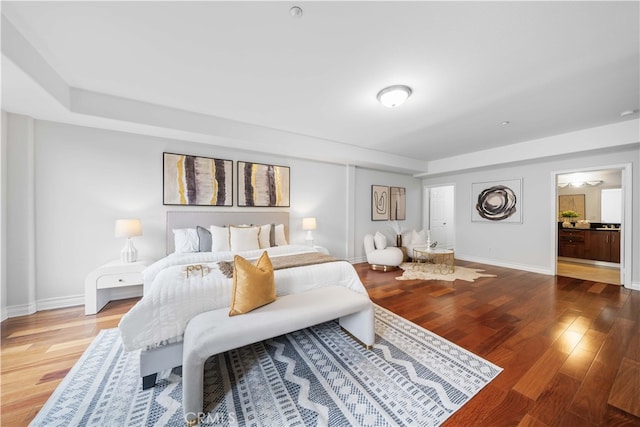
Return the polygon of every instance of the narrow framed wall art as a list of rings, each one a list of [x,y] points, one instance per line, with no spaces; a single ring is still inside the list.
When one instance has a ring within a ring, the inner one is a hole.
[[[390,205],[389,186],[373,185],[371,187],[371,221],[381,221],[390,219],[389,210]]]
[[[406,188],[402,187],[390,187],[390,220],[406,220]]]
[[[290,168],[285,166],[270,165],[240,161],[237,162],[238,176],[238,207],[290,207]]]
[[[163,205],[214,206],[233,206],[233,162],[228,160],[170,153],[164,152],[163,157]]]

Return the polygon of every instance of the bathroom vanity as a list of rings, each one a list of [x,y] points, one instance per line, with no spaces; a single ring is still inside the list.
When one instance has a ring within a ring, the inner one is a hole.
[[[586,229],[570,228],[563,228],[561,225],[558,230],[558,256],[616,263],[620,263],[620,228],[607,228],[599,227]]]

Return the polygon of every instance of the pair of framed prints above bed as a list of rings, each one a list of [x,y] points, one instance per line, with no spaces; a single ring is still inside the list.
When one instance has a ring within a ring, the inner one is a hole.
[[[228,160],[163,152],[163,204],[178,206],[211,206],[230,207],[234,206],[234,191],[233,160]],[[290,168],[285,166],[271,165],[241,161],[237,161],[237,176],[236,183],[238,207],[290,207]]]

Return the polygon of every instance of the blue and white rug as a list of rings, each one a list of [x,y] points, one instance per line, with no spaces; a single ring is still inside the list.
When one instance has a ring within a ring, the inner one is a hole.
[[[199,415],[203,425],[304,426],[310,425],[331,426],[438,426],[500,373],[502,369],[477,356],[376,305],[376,341],[373,350],[367,350],[342,331],[336,322],[330,322],[248,346],[210,358],[205,368],[205,413]],[[183,426],[181,371],[178,367],[158,381],[157,387],[142,391],[139,373],[139,352],[124,352],[117,328],[101,332],[58,387],[30,425],[39,426]]]

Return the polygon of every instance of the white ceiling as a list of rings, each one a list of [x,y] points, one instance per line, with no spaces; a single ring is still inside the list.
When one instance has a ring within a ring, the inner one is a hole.
[[[348,155],[368,161],[366,153],[398,163],[405,161],[417,172],[424,162],[637,118],[637,112],[621,118],[621,111],[640,109],[640,22],[638,2],[100,2],[2,2],[3,46],[2,109],[39,118],[128,130],[135,124],[146,128],[148,133],[219,143],[219,139],[232,138],[236,147],[268,151],[280,141],[290,150],[303,152],[313,146],[330,161]],[[386,109],[375,100],[378,90],[395,83],[411,86],[413,94],[407,103],[395,109]],[[24,38],[39,60],[27,56],[11,26]],[[302,18],[293,18],[288,11],[296,3],[304,10]],[[144,118],[162,111],[172,120]],[[160,105],[171,109],[146,110]]]

